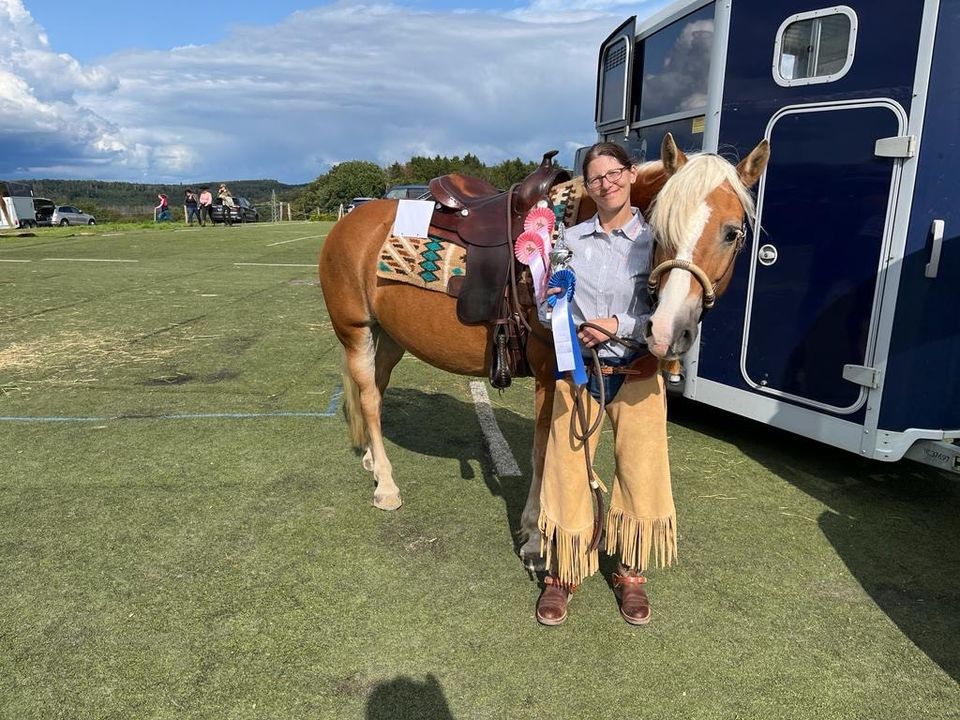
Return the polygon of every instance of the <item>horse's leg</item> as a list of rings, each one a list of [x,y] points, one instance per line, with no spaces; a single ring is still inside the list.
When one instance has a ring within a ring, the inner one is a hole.
[[[345,366],[357,398],[365,432],[363,465],[373,471],[375,483],[374,506],[386,510],[397,509],[402,503],[399,491],[392,474],[392,466],[386,454],[381,427],[382,393],[380,382],[385,390],[392,369],[403,352],[395,343],[381,332],[367,327],[358,327],[341,337],[345,348]],[[353,427],[356,410],[351,400],[344,406]],[[354,442],[359,436],[354,432]]]
[[[403,347],[396,343],[382,328],[376,327],[373,331],[375,350],[375,379],[377,388],[381,398],[381,402],[388,385],[392,371],[405,352]],[[368,441],[362,459],[363,468],[373,473],[374,467],[373,452]]]
[[[521,518],[520,529],[521,537],[524,541],[519,550],[520,558],[526,567],[535,571],[544,569],[544,559],[541,553],[541,540],[538,525],[540,510],[540,494],[544,465],[545,451],[551,423],[554,389],[554,383],[546,384],[538,381],[536,385],[535,408],[536,420],[532,453],[532,478],[527,500]]]

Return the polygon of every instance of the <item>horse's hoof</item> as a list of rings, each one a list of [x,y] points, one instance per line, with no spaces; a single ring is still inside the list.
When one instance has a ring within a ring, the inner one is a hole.
[[[388,511],[398,509],[403,504],[399,493],[393,493],[391,494],[379,495],[375,493],[373,505],[379,509]]]
[[[518,553],[525,568],[532,572],[544,571],[546,567],[545,559],[540,553],[540,541],[539,536],[525,542],[520,548]]]
[[[374,471],[374,464],[372,451],[368,448],[364,453],[362,459],[362,465],[365,470],[372,472]]]

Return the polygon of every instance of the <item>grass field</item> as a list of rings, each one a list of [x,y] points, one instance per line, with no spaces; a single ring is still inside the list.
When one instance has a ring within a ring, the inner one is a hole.
[[[61,228],[0,240],[0,718],[817,718],[960,718],[959,485],[950,477],[914,464],[871,463],[726,414],[671,401],[671,455],[681,534],[679,566],[649,573],[654,622],[643,629],[624,624],[605,578],[592,578],[576,593],[562,628],[540,628],[532,615],[538,588],[514,553],[517,522],[527,489],[524,479],[497,476],[487,455],[466,378],[447,375],[410,358],[401,361],[385,401],[385,434],[405,506],[390,514],[372,508],[372,480],[348,445],[339,407],[339,354],[316,282],[315,258],[330,224],[292,224],[203,229]],[[524,475],[529,475],[531,385],[524,380],[491,402]],[[597,466],[606,479],[613,472],[608,433]]]

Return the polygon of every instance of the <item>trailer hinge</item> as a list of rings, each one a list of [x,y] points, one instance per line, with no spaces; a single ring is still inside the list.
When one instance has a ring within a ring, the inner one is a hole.
[[[871,367],[858,365],[845,364],[843,368],[842,377],[846,380],[859,385],[870,388],[879,388],[882,375],[881,371]]]
[[[905,135],[877,139],[875,145],[875,156],[881,157],[902,158],[906,158],[913,157],[916,153],[916,149],[917,139],[915,135]]]

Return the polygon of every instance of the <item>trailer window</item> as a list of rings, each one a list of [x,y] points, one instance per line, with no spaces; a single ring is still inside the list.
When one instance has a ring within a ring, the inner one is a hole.
[[[711,3],[640,40],[637,45],[637,65],[634,72],[633,113],[632,122],[643,122],[675,115],[691,116],[704,113],[707,102],[709,64],[714,32],[715,5]]]
[[[601,73],[601,98],[598,124],[624,120],[624,108],[628,66],[627,61],[628,39],[623,39],[609,46],[604,55]]]
[[[781,25],[775,45],[773,71],[775,81],[782,86],[802,85],[835,81],[846,74],[852,64],[854,54],[857,25],[855,12],[845,5],[791,16]]]

